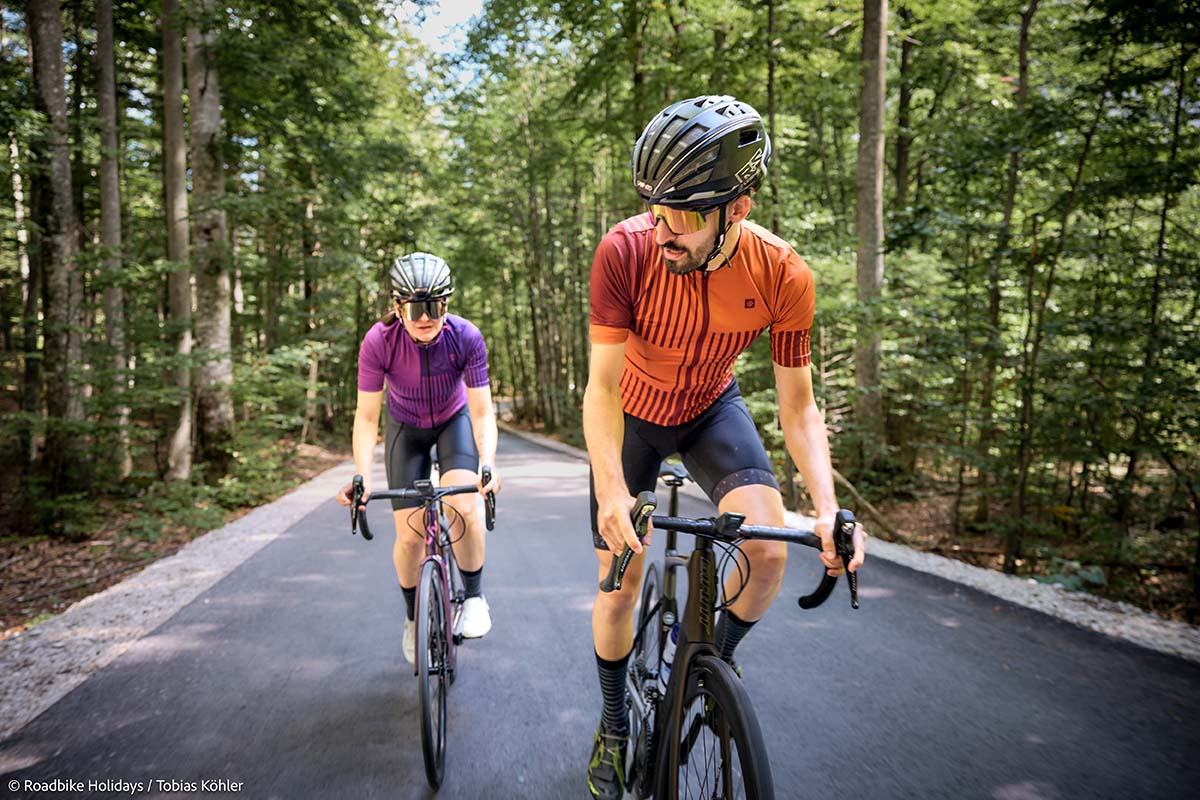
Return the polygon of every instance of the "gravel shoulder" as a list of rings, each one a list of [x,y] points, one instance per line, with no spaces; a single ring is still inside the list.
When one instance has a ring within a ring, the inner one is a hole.
[[[354,474],[353,462],[348,461],[325,472],[286,495],[190,543],[177,554],[157,562],[132,577],[78,603],[59,616],[0,643],[0,671],[6,678],[0,685],[0,740],[12,735],[177,612],[336,493]],[[875,538],[869,542],[869,558],[881,558],[970,587],[1002,599],[1159,652],[1200,663],[1200,628],[1162,619],[1134,607],[992,571]],[[586,460],[586,452],[546,437],[504,427],[505,432],[573,458]],[[789,512],[787,523],[797,527],[808,527],[812,521]],[[702,497],[698,489],[689,485],[682,491]]]
[[[147,635],[310,512],[333,497],[338,488],[351,480],[355,468],[350,460],[319,475],[289,493],[216,530],[195,539],[171,557],[157,561],[135,575],[77,603],[62,614],[0,642],[0,673],[5,676],[0,685],[0,740],[11,736],[89,677],[119,657],[132,643]]]

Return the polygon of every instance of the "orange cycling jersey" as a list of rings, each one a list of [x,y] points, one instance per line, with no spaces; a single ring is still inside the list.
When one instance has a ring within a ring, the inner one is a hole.
[[[815,310],[813,280],[808,266],[786,242],[754,223],[743,221],[737,250],[728,265],[710,272],[698,269],[684,276],[669,273],[654,239],[654,219],[647,213],[621,221],[609,231],[598,246],[592,267],[590,287],[590,340],[596,344],[626,344],[624,367],[620,384],[624,412],[657,425],[679,425],[696,417],[731,384],[733,361],[769,326],[773,362],[788,368],[810,364],[809,334]]]

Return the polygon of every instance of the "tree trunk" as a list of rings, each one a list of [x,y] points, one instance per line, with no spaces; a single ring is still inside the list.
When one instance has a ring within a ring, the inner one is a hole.
[[[101,120],[100,198],[101,212],[101,243],[105,250],[108,279],[105,283],[104,296],[105,336],[111,355],[113,400],[110,421],[116,431],[116,451],[114,459],[118,476],[123,480],[132,472],[132,464],[129,448],[129,409],[124,400],[127,377],[127,362],[124,335],[124,299],[120,279],[122,264],[121,200],[120,195],[112,0],[97,0],[98,103]]]
[[[766,45],[767,51],[767,106],[768,132],[776,163],[780,163],[779,143],[776,134],[776,70],[778,58],[778,43],[775,37],[775,22],[776,0],[768,0],[767,7]],[[772,211],[771,230],[779,235],[778,179],[769,182]]]
[[[31,356],[37,349],[38,328],[36,323],[41,286],[40,271],[33,268],[29,256],[29,232],[25,223],[26,215],[25,187],[22,174],[21,153],[15,132],[10,130],[8,134],[9,143],[8,152],[11,175],[14,219],[13,223],[16,233],[18,269],[21,280],[21,308],[19,313],[23,320],[20,346],[22,355],[23,373],[21,392],[21,410],[30,414],[40,412],[40,359]],[[33,464],[37,457],[33,425],[27,420],[18,427],[19,450],[26,464]],[[0,7],[0,62],[8,60],[7,35],[3,17],[4,7]]]
[[[9,161],[10,165],[14,216],[13,224],[16,232],[18,267],[22,282],[22,305],[27,301],[27,292],[29,276],[28,240],[28,231],[25,223],[26,209],[22,174],[20,149],[15,131],[9,130],[8,134],[9,144]],[[8,62],[7,42],[8,38],[3,18],[4,6],[0,7],[0,61]]]
[[[901,56],[899,98],[897,110],[897,127],[895,173],[895,198],[894,207],[902,212],[908,204],[909,162],[913,139],[910,124],[910,115],[912,92],[911,57],[915,44],[907,34],[908,27],[912,24],[913,16],[909,8],[901,8],[898,12],[904,26],[901,32]]]
[[[645,76],[644,67],[645,29],[650,16],[639,2],[629,2],[626,7],[627,19],[626,23],[631,71],[632,89],[632,109],[634,133],[634,140],[639,136],[643,127],[648,121],[644,107],[645,103]]]
[[[71,78],[72,95],[68,114],[71,130],[72,154],[72,192],[76,227],[75,232],[76,252],[82,252],[88,242],[84,229],[86,220],[84,186],[89,170],[84,161],[84,95],[86,46],[83,40],[81,17],[82,3],[77,1],[66,3],[73,30],[73,74]]]
[[[191,371],[192,347],[192,293],[189,254],[188,206],[182,97],[183,85],[182,41],[179,25],[179,0],[163,0],[163,162],[167,227],[167,256],[173,267],[168,277],[169,331],[175,342],[175,364],[173,370],[173,383],[177,391],[178,408],[171,422],[171,435],[168,447],[166,479],[170,481],[189,479],[193,457],[193,422],[194,416]]]
[[[304,201],[304,217],[302,226],[304,262],[304,293],[306,305],[305,337],[310,339],[317,326],[316,296],[318,291],[317,262],[320,252],[320,242],[315,222],[315,199],[311,196]],[[301,433],[301,442],[307,442],[316,423],[317,411],[319,368],[320,354],[314,348],[310,355],[306,388],[304,420]],[[314,166],[310,171],[312,191],[315,195],[318,177]]]
[[[23,308],[23,340],[24,368],[22,384],[21,409],[27,414],[26,423],[21,426],[20,448],[29,465],[35,465],[39,456],[38,441],[36,427],[32,421],[34,416],[41,416],[43,412],[42,401],[43,362],[37,353],[39,336],[41,332],[39,321],[45,274],[44,260],[40,243],[41,235],[35,226],[30,242],[28,267]],[[35,173],[30,173],[30,205],[34,219],[44,219],[45,214],[38,210],[41,203],[40,196],[45,194],[41,186],[45,182]]]
[[[82,397],[75,373],[81,362],[80,316],[81,290],[77,273],[76,229],[71,176],[71,161],[62,51],[61,9],[57,0],[30,3],[27,11],[37,107],[47,116],[49,124],[39,150],[39,162],[47,172],[45,218],[40,221],[43,262],[46,271],[45,298],[44,360],[47,379],[47,409],[51,424],[47,432],[46,466],[52,494],[73,489],[78,483],[83,460],[80,433],[63,424],[84,420]]]
[[[678,0],[679,13],[677,17],[669,0],[666,7],[672,30],[672,46],[670,56],[671,60],[678,62],[685,48],[683,39],[687,14],[686,0]],[[673,103],[677,98],[677,83],[673,80],[668,82],[665,91],[665,99],[667,104]]]
[[[1019,178],[1021,146],[1019,141],[1013,143],[1010,150],[1002,221],[995,250],[989,264],[988,277],[988,333],[985,347],[984,372],[982,377],[980,406],[981,416],[977,459],[980,465],[978,482],[979,496],[974,519],[977,524],[986,523],[990,516],[990,502],[989,485],[994,471],[988,467],[992,462],[991,450],[998,432],[993,423],[995,383],[999,360],[1003,347],[1001,336],[1001,279],[1002,265],[1010,258],[1011,227]],[[1018,53],[1019,69],[1016,93],[1016,120],[1023,120],[1029,80],[1029,31],[1040,0],[1033,0],[1021,15]]]
[[[819,101],[813,103],[813,123],[811,127],[816,143],[816,148],[821,171],[822,186],[828,208],[834,213],[839,231],[845,223],[841,207],[835,199],[831,184],[831,173],[824,134],[824,122]]]
[[[28,253],[28,231],[25,223],[26,211],[23,180],[21,171],[20,151],[15,132],[9,131],[9,160],[10,164],[14,217],[13,224],[16,231],[18,268],[22,281],[22,303],[27,302],[27,286],[30,269]]]
[[[187,35],[188,79],[191,131],[191,151],[194,201],[193,230],[197,309],[201,310],[196,319],[196,342],[205,355],[196,370],[200,452],[203,459],[211,464],[210,478],[215,479],[226,473],[231,453],[233,430],[231,336],[231,292],[226,214],[221,205],[224,193],[223,136],[218,75],[212,49],[216,41],[216,32],[191,24]],[[202,19],[214,13],[214,0],[202,0],[195,6]]]
[[[882,288],[884,267],[883,248],[884,219],[883,214],[884,137],[883,132],[886,67],[886,24],[888,12],[888,0],[865,0],[862,60],[863,83],[860,101],[860,136],[858,149],[856,185],[857,297],[864,310],[860,314],[856,343],[856,383],[858,391],[856,418],[864,437],[862,445],[862,464],[869,464],[877,458],[885,435],[881,379],[881,338],[878,325],[878,304]]]

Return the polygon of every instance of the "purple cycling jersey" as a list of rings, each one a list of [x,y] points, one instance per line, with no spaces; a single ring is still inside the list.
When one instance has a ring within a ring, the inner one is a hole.
[[[461,317],[448,313],[438,339],[426,346],[418,345],[408,334],[400,321],[387,326],[380,322],[375,324],[365,336],[360,349],[358,368],[358,387],[361,392],[377,392],[383,390],[386,379],[388,411],[397,422],[428,428],[438,427],[450,419],[467,401],[466,389],[487,386],[489,382],[486,345],[476,325]]]

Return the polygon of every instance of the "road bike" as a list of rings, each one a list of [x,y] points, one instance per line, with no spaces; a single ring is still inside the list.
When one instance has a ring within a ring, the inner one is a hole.
[[[421,504],[426,553],[420,565],[416,596],[416,660],[414,671],[418,678],[422,747],[427,780],[432,789],[438,790],[444,776],[446,740],[446,693],[456,676],[456,646],[462,643],[459,625],[463,604],[466,598],[463,580],[454,555],[451,528],[444,514],[442,499],[452,495],[477,492],[476,485],[437,487],[429,480],[416,480],[411,489],[390,489],[374,491],[365,501],[362,476],[355,475],[352,484],[351,522],[352,534],[361,531],[364,540],[373,539],[364,506],[369,501],[390,499],[419,500]],[[486,529],[493,530],[495,513],[494,494],[484,495]],[[484,486],[491,482],[491,471],[485,467],[480,478]]]
[[[753,705],[737,672],[721,657],[714,643],[715,614],[735,601],[741,589],[721,601],[718,583],[724,562],[718,563],[718,548],[734,563],[744,588],[750,568],[738,545],[745,540],[775,540],[821,548],[820,536],[811,531],[744,525],[744,515],[726,512],[717,517],[695,519],[677,517],[677,490],[688,477],[682,465],[664,465],[660,474],[671,488],[670,516],[652,516],[658,500],[651,491],[637,495],[632,516],[639,537],[644,536],[648,522],[667,533],[661,572],[657,563],[648,565],[644,578],[626,687],[632,749],[626,784],[637,797],[771,800],[774,796],[770,765]],[[854,514],[844,508],[835,517],[834,538],[839,556],[847,566],[853,555]],[[619,556],[614,554],[610,572],[600,585],[602,591],[618,590],[633,553],[627,545]],[[801,608],[815,608],[829,598],[837,579],[825,574],[814,592],[798,599]],[[688,589],[682,619],[678,615],[676,570],[686,569]],[[695,535],[695,549],[683,556],[677,550],[677,533]],[[847,572],[852,607],[858,608],[857,575]]]

